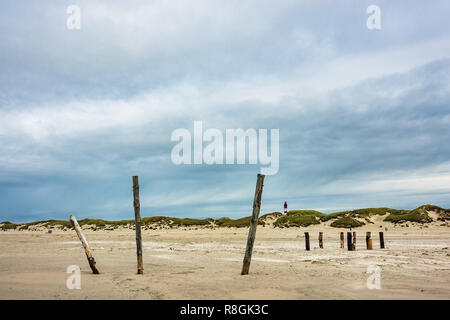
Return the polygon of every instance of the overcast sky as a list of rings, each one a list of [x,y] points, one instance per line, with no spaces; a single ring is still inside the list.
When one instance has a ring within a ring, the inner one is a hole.
[[[262,213],[281,211],[285,200],[291,209],[314,209],[327,212],[366,207],[412,208],[428,203],[450,208],[450,29],[448,1],[373,0],[283,1],[202,0],[182,1],[29,1],[1,0],[0,6],[0,221],[24,222],[40,219],[67,219],[71,212],[80,218],[133,219],[132,175],[138,175],[141,187],[141,212],[143,216],[166,215],[182,217],[240,217],[250,215],[259,165],[173,165],[170,156],[174,143],[169,139],[176,128],[192,130],[194,120],[202,120],[204,128],[280,129],[280,165],[278,174],[266,177],[262,201]],[[81,7],[81,30],[68,30],[66,9],[71,3]],[[381,8],[381,30],[368,30],[366,8],[373,3]]]

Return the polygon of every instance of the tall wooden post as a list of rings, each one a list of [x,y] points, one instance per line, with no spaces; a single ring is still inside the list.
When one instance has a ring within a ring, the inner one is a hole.
[[[309,233],[307,232],[303,233],[305,234],[305,243],[306,251],[310,251],[310,242]]]
[[[347,232],[347,245],[348,251],[352,251],[352,234],[351,232]]]
[[[355,251],[356,249],[356,232],[353,232],[352,251]]]
[[[319,248],[323,249],[323,232],[319,232]]]
[[[340,235],[340,248],[344,248],[344,232],[341,232]]]
[[[382,248],[385,248],[384,241],[384,236],[383,232],[380,231],[379,233],[380,247],[380,248],[384,249]]]
[[[70,215],[70,221],[76,232],[84,248],[85,252],[89,265],[91,269],[94,274],[99,274],[99,271],[96,265],[96,263],[88,244],[88,243],[85,237],[82,232],[80,227],[76,219],[73,215]]]
[[[369,240],[371,240],[371,232],[366,232],[366,249],[370,250],[369,249]]]
[[[257,180],[254,199],[253,204],[253,209],[251,221],[245,254],[243,262],[243,266],[241,274],[246,275],[248,274],[251,260],[252,252],[258,221],[260,210],[264,179],[265,175],[259,174],[257,176]]]
[[[139,189],[138,176],[133,176],[133,190],[134,202],[135,224],[136,237],[137,259],[137,274],[143,274],[143,269],[144,271],[143,265],[142,248],[141,225],[140,206]]]

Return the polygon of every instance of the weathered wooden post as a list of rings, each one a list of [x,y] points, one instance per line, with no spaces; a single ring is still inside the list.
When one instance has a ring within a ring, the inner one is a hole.
[[[383,248],[381,249],[385,248],[384,241],[384,236],[383,232],[380,231],[379,234],[380,244],[380,248]]]
[[[265,175],[259,174],[257,176],[257,180],[254,199],[253,204],[253,209],[251,221],[249,231],[247,244],[244,258],[243,262],[243,266],[241,274],[246,275],[248,274],[251,260],[253,246],[257,227],[261,204],[261,200],[263,188],[264,179]]]
[[[348,251],[352,251],[352,234],[351,232],[347,232],[347,245]]]
[[[371,240],[371,232],[366,232],[366,249],[370,250],[369,249],[369,240]]]
[[[319,248],[323,249],[323,232],[319,232]]]
[[[133,190],[134,202],[135,224],[136,237],[137,259],[137,274],[143,274],[143,269],[144,271],[143,265],[142,248],[141,225],[140,206],[139,189],[138,176],[133,176]]]
[[[305,234],[305,241],[306,251],[310,251],[310,244],[309,233],[307,232],[303,233]]]
[[[355,251],[356,249],[356,232],[353,232],[352,251]]]
[[[372,239],[371,237],[368,241],[368,245],[367,249],[370,250],[372,250]]]
[[[85,237],[82,232],[80,227],[76,219],[73,215],[70,215],[70,221],[76,232],[84,248],[85,252],[89,265],[91,269],[94,274],[99,274],[99,271],[96,265],[96,263],[88,244],[88,243]]]
[[[340,235],[340,247],[343,248],[344,248],[344,232],[341,232]]]

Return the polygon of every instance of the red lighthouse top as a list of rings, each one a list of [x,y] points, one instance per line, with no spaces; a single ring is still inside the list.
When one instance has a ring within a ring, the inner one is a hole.
[[[287,202],[285,200],[284,207],[286,210],[287,208]]]

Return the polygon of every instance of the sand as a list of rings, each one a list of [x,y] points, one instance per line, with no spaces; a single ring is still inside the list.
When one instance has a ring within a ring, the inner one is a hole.
[[[339,233],[346,230],[323,226],[278,229],[270,226],[258,227],[249,276],[240,276],[248,228],[189,229],[143,230],[144,262],[144,275],[136,275],[136,255],[134,231],[129,229],[109,231],[84,231],[92,249],[101,275],[92,275],[80,243],[74,231],[55,231],[51,234],[41,231],[10,231],[0,232],[0,299],[349,299],[450,299],[450,228],[431,224],[428,228],[412,227],[407,228],[389,226],[385,234],[386,249],[379,249],[378,231],[383,230],[377,224],[354,229],[357,233],[357,249],[351,252],[339,248]],[[81,289],[68,290],[66,286],[68,265],[78,265],[81,269]],[[366,269],[371,265],[378,265],[381,269],[381,289],[368,289],[366,283],[369,276]],[[365,231],[372,231],[374,250],[365,250]],[[305,251],[304,231],[310,232],[311,251]],[[318,231],[324,232],[324,249],[318,249]]]

